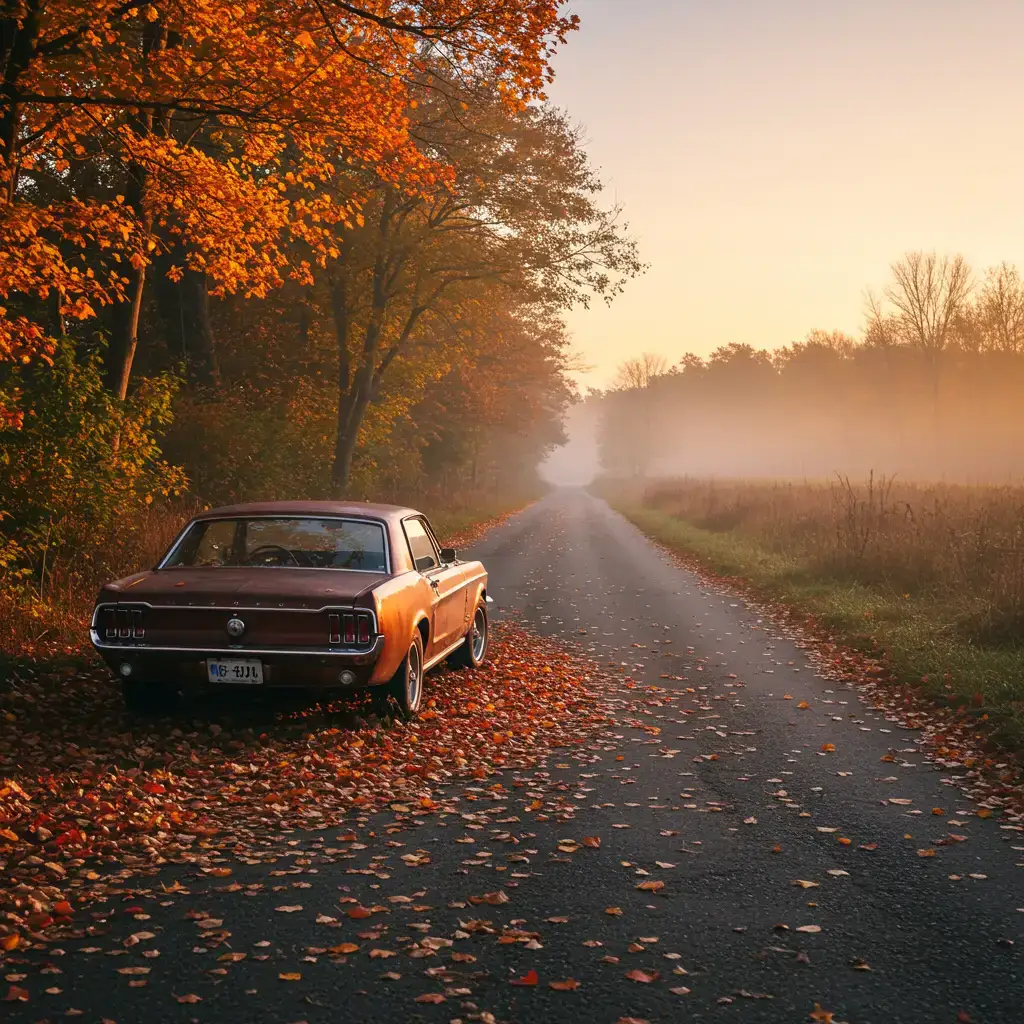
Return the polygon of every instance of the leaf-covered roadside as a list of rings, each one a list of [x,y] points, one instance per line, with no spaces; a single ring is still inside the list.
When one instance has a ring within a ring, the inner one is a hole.
[[[218,722],[207,717],[141,722],[124,714],[116,688],[105,672],[68,670],[58,675],[19,670],[5,699],[0,756],[0,862],[6,885],[0,896],[0,942],[8,949],[62,916],[72,892],[80,899],[98,878],[93,858],[110,858],[130,871],[171,861],[208,838],[229,831],[243,846],[247,837],[267,828],[323,827],[342,820],[347,812],[388,807],[420,816],[432,813],[437,786],[458,777],[484,778],[498,769],[527,767],[553,747],[582,744],[590,729],[607,719],[578,662],[557,645],[506,624],[495,630],[492,659],[479,671],[447,675],[428,690],[425,710],[416,723],[384,726],[361,719],[350,706],[281,711],[270,708],[227,712]]]

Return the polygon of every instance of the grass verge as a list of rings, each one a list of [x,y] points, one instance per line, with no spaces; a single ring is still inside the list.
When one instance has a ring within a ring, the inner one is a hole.
[[[963,608],[945,597],[923,592],[907,595],[890,586],[854,582],[829,575],[798,556],[774,551],[760,541],[731,531],[709,531],[666,512],[605,495],[609,502],[648,536],[676,552],[694,558],[699,566],[750,585],[757,595],[804,613],[847,646],[876,655],[882,652],[895,682],[911,686],[924,696],[976,719],[979,729],[992,743],[1024,754],[1024,647],[986,647],[967,640],[953,626]]]

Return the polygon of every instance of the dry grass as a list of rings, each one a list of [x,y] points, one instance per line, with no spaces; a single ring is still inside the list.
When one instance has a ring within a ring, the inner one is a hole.
[[[83,549],[69,554],[56,564],[41,583],[34,581],[16,594],[5,594],[0,606],[0,651],[15,656],[72,654],[81,648],[97,592],[104,582],[125,576],[156,563],[185,523],[200,507],[197,502],[171,505],[151,505],[94,534]]]
[[[873,476],[859,483],[843,477],[828,482],[782,483],[682,480],[661,481],[648,487],[641,498],[643,506],[670,514],[711,532],[732,532],[754,539],[773,552],[801,559],[814,573],[916,596],[946,597],[962,605],[962,618],[955,624],[967,638],[982,643],[1024,644],[1024,487],[969,486],[904,483],[892,478]]]
[[[650,536],[695,558],[720,575],[744,579],[763,595],[805,613],[847,645],[885,657],[894,680],[975,718],[993,742],[1024,753],[1024,488],[929,485],[879,478],[860,481],[787,482],[664,480],[647,485],[599,485],[606,497]]]

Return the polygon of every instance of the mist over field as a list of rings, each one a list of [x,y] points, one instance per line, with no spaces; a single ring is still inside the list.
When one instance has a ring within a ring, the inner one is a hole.
[[[883,297],[869,299],[862,336],[813,330],[803,340],[774,351],[734,343],[718,348],[705,360],[689,353],[672,365],[659,356],[637,355],[623,363],[613,387],[584,403],[596,409],[596,441],[603,470],[616,475],[776,478],[867,477],[872,471],[908,479],[969,483],[1009,483],[1022,477],[1024,429],[1024,286],[1015,267],[1005,263],[976,277],[961,257],[913,252],[894,262]],[[577,448],[594,417],[580,415],[573,441]]]

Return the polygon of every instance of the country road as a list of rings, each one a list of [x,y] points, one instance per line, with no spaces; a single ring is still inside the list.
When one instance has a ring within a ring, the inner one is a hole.
[[[954,784],[962,768],[938,768],[925,760],[914,731],[863,704],[852,684],[822,678],[800,638],[790,639],[743,600],[700,582],[599,499],[582,491],[561,489],[487,535],[472,553],[487,563],[497,613],[569,642],[617,674],[622,719],[607,737],[495,789],[481,782],[454,814],[429,816],[388,833],[384,814],[347,829],[266,837],[277,858],[273,875],[265,864],[236,864],[233,879],[252,892],[224,892],[178,866],[158,876],[167,888],[116,907],[103,940],[70,942],[51,962],[59,995],[5,1007],[4,1020],[62,1019],[71,1007],[86,1021],[319,1022],[491,1021],[614,1024],[625,1017],[660,1024],[684,1020],[877,1024],[1010,1024],[1024,1020],[1024,829],[998,814],[984,819]],[[368,906],[401,896],[369,921],[337,920],[339,892]],[[212,952],[197,939],[204,927],[197,911],[231,929],[231,943]],[[127,962],[151,967],[143,988],[113,970]],[[340,964],[319,954],[344,940],[363,948]],[[399,949],[429,934],[439,940],[413,959]],[[411,866],[398,858],[410,850],[429,851],[429,862]],[[498,941],[502,929],[534,933],[528,941]],[[122,951],[120,941],[144,928],[151,937]],[[143,961],[135,954],[149,942],[161,955]],[[226,949],[247,953],[244,964],[222,956]],[[476,906],[469,895],[503,894]]]

